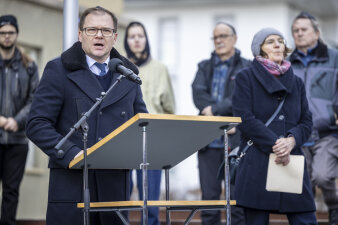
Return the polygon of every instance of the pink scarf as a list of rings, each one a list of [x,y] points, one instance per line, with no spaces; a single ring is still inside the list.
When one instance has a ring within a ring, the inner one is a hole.
[[[291,64],[289,61],[283,60],[281,65],[278,64],[272,61],[261,56],[256,56],[256,60],[261,63],[262,66],[272,74],[278,76],[285,73],[289,68],[290,68]]]

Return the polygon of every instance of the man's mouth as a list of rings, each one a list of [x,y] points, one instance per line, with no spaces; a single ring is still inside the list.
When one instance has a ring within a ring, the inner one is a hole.
[[[94,46],[97,47],[104,47],[104,45],[100,43],[95,43]]]

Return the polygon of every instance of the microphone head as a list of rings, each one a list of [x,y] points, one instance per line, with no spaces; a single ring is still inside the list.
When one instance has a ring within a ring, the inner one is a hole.
[[[120,59],[116,58],[114,58],[110,60],[108,64],[109,71],[110,69],[113,73],[118,71],[117,69],[119,65],[123,65],[123,63]]]

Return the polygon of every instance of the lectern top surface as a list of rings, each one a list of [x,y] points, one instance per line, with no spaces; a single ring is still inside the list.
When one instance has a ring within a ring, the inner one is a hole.
[[[140,113],[133,117],[87,150],[89,169],[138,169],[143,160],[142,153],[143,148],[142,129],[139,125],[146,123],[148,163],[150,163],[148,169],[161,169],[165,166],[172,167],[211,142],[213,140],[219,137],[224,133],[224,129],[230,129],[242,121],[239,117],[201,116],[176,115],[166,114],[150,114]],[[69,168],[80,168],[83,164],[83,155],[81,155],[69,163]]]

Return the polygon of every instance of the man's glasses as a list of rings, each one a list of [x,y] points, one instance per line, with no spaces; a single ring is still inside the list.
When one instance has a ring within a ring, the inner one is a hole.
[[[286,41],[282,38],[276,40],[274,39],[269,39],[264,42],[264,44],[271,45],[275,44],[275,42],[278,42],[278,44],[282,44],[285,45],[286,43]]]
[[[225,40],[229,37],[233,36],[233,34],[228,35],[230,34],[222,34],[217,36],[211,37],[211,40],[216,41],[217,39],[224,40]]]
[[[0,32],[0,36],[4,36],[9,35],[7,36],[12,36],[18,33],[14,31],[10,31],[8,32]]]
[[[84,28],[82,29],[86,32],[84,33],[89,36],[93,36],[97,35],[98,31],[102,31],[101,32],[104,37],[109,37],[113,36],[114,32],[115,34],[115,29],[109,28],[103,28],[99,29],[101,28],[89,27]]]

